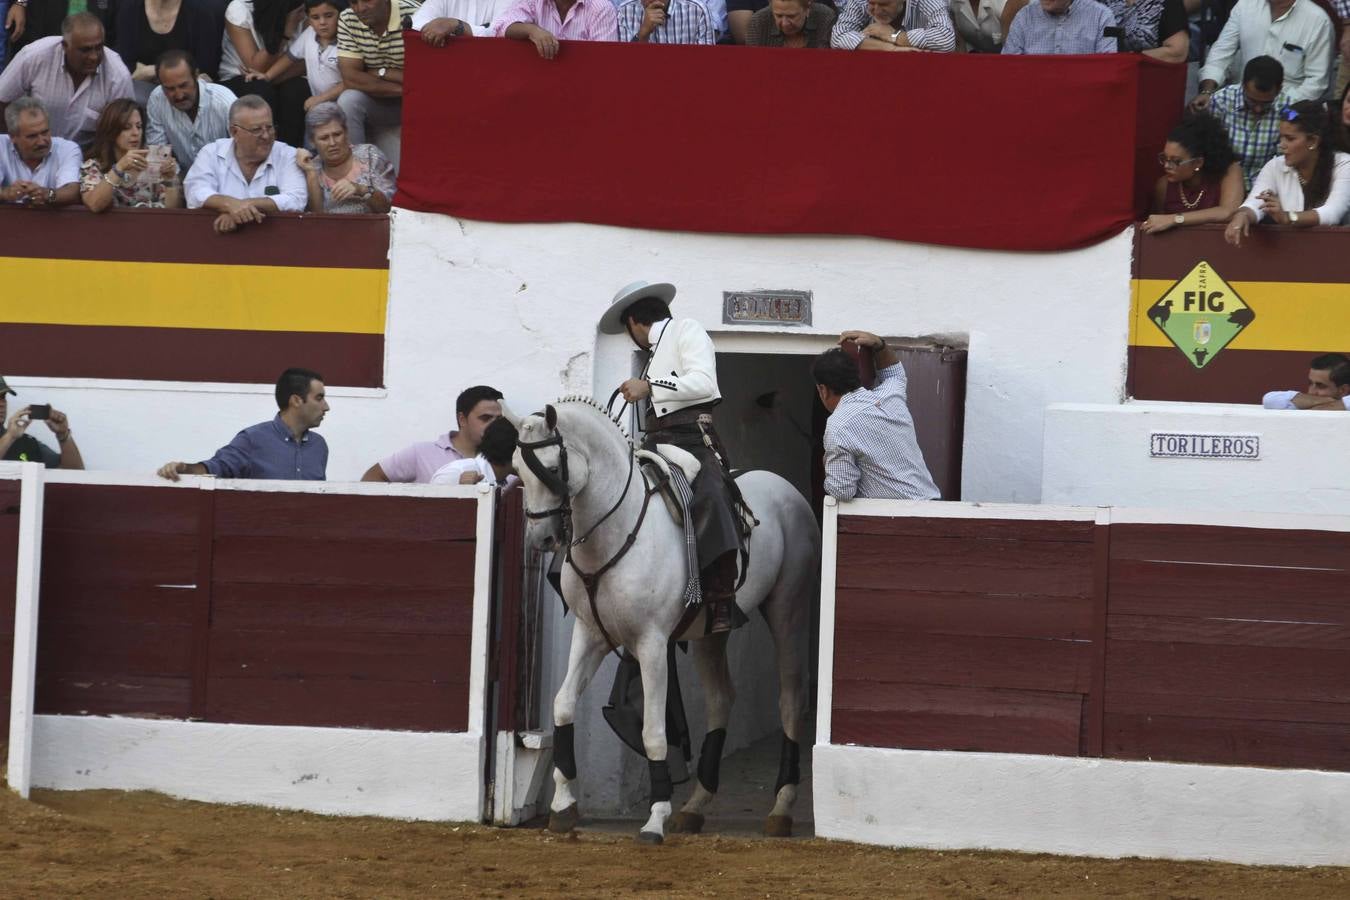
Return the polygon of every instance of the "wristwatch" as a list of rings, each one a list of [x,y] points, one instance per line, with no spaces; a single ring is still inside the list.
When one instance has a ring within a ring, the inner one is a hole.
[[[1290,225],[1296,225],[1299,220],[1299,216],[1297,211],[1289,211],[1288,216]]]
[[[897,30],[891,34],[890,40],[892,44],[896,44],[898,41],[898,37],[903,33],[903,30]]]
[[[1174,217],[1174,224],[1179,226],[1185,224],[1185,219],[1184,214],[1176,214]]]
[[[382,79],[384,78],[387,71],[387,67],[380,67],[377,72],[377,76]]]
[[[461,18],[457,23],[456,27],[452,30],[451,34],[454,36],[463,36],[465,29],[465,23]]]

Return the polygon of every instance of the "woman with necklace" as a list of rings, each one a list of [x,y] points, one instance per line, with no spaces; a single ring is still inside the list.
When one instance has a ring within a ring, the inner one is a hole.
[[[328,101],[316,105],[306,115],[307,131],[317,156],[303,149],[297,151],[296,160],[306,178],[309,196],[308,211],[330,213],[388,213],[396,187],[393,166],[385,155],[373,144],[352,145],[348,137],[346,116],[335,102]]]
[[[1332,122],[1325,104],[1307,99],[1285,108],[1279,115],[1279,147],[1281,154],[1268,162],[1256,177],[1250,194],[1231,220],[1225,232],[1225,240],[1237,246],[1250,232],[1250,226],[1264,220],[1297,228],[1342,224],[1350,211],[1350,154],[1335,152],[1332,137]]]
[[[1241,166],[1235,158],[1227,132],[1221,122],[1211,116],[1202,114],[1186,119],[1170,133],[1158,158],[1165,172],[1155,185],[1151,215],[1140,226],[1140,232],[1156,234],[1177,226],[1227,222],[1243,201],[1243,182]]]

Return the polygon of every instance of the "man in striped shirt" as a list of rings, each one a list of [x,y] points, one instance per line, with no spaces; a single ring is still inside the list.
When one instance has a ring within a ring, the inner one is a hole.
[[[644,42],[670,44],[713,44],[716,40],[708,9],[699,0],[627,0],[618,6],[618,22],[619,40],[626,42]]]
[[[155,68],[160,85],[151,92],[146,108],[147,118],[145,141],[148,146],[169,144],[182,172],[187,173],[202,148],[212,142],[229,136],[229,111],[236,97],[229,89],[201,78],[195,60],[185,49],[171,49],[161,56]]]
[[[850,0],[842,5],[832,33],[831,46],[838,49],[888,51],[923,50],[952,53],[956,48],[956,36],[948,5],[944,0]]]
[[[838,499],[871,498],[926,500],[941,498],[923,458],[906,398],[906,373],[896,354],[879,336],[859,330],[842,333],[840,343],[851,340],[875,353],[878,381],[873,389],[862,386],[856,362],[838,347],[819,355],[811,366],[818,394],[829,414],[824,435],[825,491]]]
[[[559,49],[558,40],[613,41],[617,40],[617,12],[611,0],[514,0],[492,24],[493,35],[532,42],[543,59],[555,59]]]
[[[401,122],[401,107],[404,61],[402,21],[413,16],[421,5],[415,0],[353,0],[351,7],[342,11],[338,20],[337,48],[338,64],[345,88],[336,101],[346,115],[350,144],[367,143],[367,127],[398,126]]]

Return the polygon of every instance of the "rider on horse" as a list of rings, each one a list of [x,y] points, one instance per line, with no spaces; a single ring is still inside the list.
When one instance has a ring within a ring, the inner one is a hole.
[[[624,399],[638,408],[645,436],[642,448],[653,451],[659,444],[674,445],[694,455],[702,465],[693,485],[692,512],[695,525],[702,595],[707,606],[707,633],[727,632],[747,621],[735,602],[740,526],[734,504],[729,461],[713,426],[711,411],[722,400],[717,381],[715,348],[707,332],[695,319],[672,318],[669,306],[677,291],[672,284],[639,281],[620,290],[599,323],[602,334],[627,333],[637,346],[651,354],[642,374],[619,386]],[[641,709],[639,671],[636,659],[626,652],[618,669],[611,699],[616,707],[627,705],[638,713]],[[612,718],[611,723],[632,747],[638,748]]]

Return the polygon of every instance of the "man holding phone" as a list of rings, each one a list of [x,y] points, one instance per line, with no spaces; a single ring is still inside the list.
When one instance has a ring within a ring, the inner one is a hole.
[[[47,404],[34,404],[26,406],[9,416],[8,397],[17,393],[0,376],[0,421],[4,421],[4,431],[0,435],[0,457],[7,461],[42,462],[47,468],[84,469],[84,464],[80,452],[73,438],[66,415]],[[32,421],[43,419],[56,437],[60,451],[54,450],[26,433]]]

